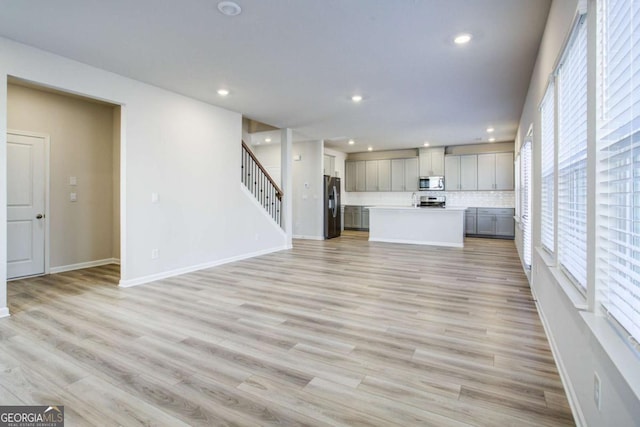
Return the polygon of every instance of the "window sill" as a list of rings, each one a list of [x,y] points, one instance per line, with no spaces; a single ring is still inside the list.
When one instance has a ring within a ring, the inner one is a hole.
[[[596,339],[613,364],[634,394],[636,399],[640,400],[640,365],[638,355],[625,343],[624,338],[620,335],[606,318],[590,312],[582,312],[580,314]]]
[[[553,255],[551,254],[541,246],[535,247],[537,252],[540,257],[544,262],[546,266],[550,268],[554,268],[555,266],[555,261]]]
[[[554,265],[552,257],[545,250],[540,247],[536,247],[536,250],[539,256],[545,263],[554,279],[570,300],[576,309],[580,311],[586,311],[588,308],[585,296],[581,293],[579,291],[576,287],[565,275],[559,268]]]

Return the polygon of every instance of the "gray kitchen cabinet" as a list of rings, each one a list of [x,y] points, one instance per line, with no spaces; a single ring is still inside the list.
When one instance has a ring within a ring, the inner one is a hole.
[[[515,235],[515,221],[513,216],[513,212],[510,214],[500,214],[496,215],[496,236],[509,237],[513,238]]]
[[[366,161],[355,161],[356,173],[356,180],[355,191],[361,192],[366,191]]]
[[[477,179],[478,185],[477,190],[513,190],[514,186],[514,172],[513,153],[509,152],[505,153],[497,153],[481,154],[477,155],[478,167]]]
[[[391,162],[391,191],[405,191],[405,159],[392,159]]]
[[[477,190],[477,155],[460,155],[460,189],[464,191],[473,191]]]
[[[369,210],[362,206],[348,205],[343,208],[344,216],[344,229],[368,230],[369,226]]]
[[[345,164],[345,191],[351,192],[356,191],[356,182],[357,178],[356,171],[356,162],[351,161],[347,161]]]
[[[418,158],[409,158],[405,159],[395,159],[391,161],[391,191],[418,191],[418,169],[419,167]]]
[[[377,160],[378,168],[378,191],[391,191],[391,160]]]
[[[372,160],[370,161],[366,161],[366,191],[390,191],[391,187],[391,160]]]
[[[444,175],[445,167],[444,160],[445,162],[444,147],[436,147],[434,148],[423,148],[419,149],[419,176],[440,176]]]
[[[473,235],[477,234],[477,229],[476,225],[477,217],[477,208],[467,208],[465,215],[465,235]]]
[[[445,157],[445,187],[446,191],[456,191],[460,190],[460,156],[455,156],[451,155]]]
[[[323,169],[324,175],[335,176],[335,156],[325,155],[324,156],[324,162]]]
[[[445,187],[447,191],[472,191],[477,190],[477,155],[450,155],[445,157]]]
[[[412,191],[410,192],[418,191],[419,187],[419,165],[418,158],[409,158],[405,160],[404,164],[405,180],[405,191]]]
[[[476,235],[492,237],[513,238],[515,235],[514,209],[510,208],[477,208]]]
[[[365,165],[366,175],[366,183],[365,187],[366,191],[378,191],[378,161],[366,161]]]
[[[491,214],[478,212],[477,217],[477,223],[476,234],[481,235],[493,236],[495,233],[495,215]]]
[[[496,153],[496,185],[495,190],[514,190],[514,155],[510,152],[506,153]]]
[[[350,206],[348,205],[344,207],[344,229],[357,229],[361,228],[362,223],[361,212],[361,206]]]
[[[364,207],[362,207],[361,212],[361,228],[369,230],[369,209]]]

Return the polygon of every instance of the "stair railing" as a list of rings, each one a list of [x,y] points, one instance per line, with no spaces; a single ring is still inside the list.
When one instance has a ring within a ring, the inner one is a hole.
[[[242,145],[242,182],[264,208],[271,216],[277,224],[281,225],[281,208],[283,192],[264,168],[243,140]]]

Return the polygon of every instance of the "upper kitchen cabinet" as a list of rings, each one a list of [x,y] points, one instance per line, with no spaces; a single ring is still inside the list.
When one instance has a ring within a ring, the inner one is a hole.
[[[356,180],[355,191],[361,192],[362,191],[366,191],[366,161],[355,161],[356,175]]]
[[[473,191],[477,190],[477,174],[478,170],[477,155],[450,155],[445,157],[445,189],[448,191]]]
[[[418,158],[409,158],[405,159],[393,159],[391,162],[391,191],[418,191],[418,181],[419,163]]]
[[[423,148],[419,149],[419,176],[443,176],[445,173],[445,147],[436,147],[434,148]]]
[[[325,155],[324,156],[324,175],[335,176],[336,171],[335,170],[335,156]]]
[[[366,178],[365,185],[366,191],[391,191],[391,160],[373,160],[371,161],[366,161],[365,172]]]
[[[418,191],[419,183],[419,162],[418,158],[409,158],[404,160],[405,191]]]
[[[345,191],[366,191],[366,161],[346,161],[345,164]]]
[[[514,190],[514,165],[512,152],[501,153],[481,154],[477,155],[477,190]]]
[[[356,163],[352,161],[346,161],[345,164],[345,191],[356,191]]]

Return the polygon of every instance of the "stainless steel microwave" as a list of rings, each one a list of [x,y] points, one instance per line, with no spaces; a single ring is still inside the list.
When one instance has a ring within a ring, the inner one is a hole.
[[[444,184],[444,176],[423,176],[419,178],[419,191],[440,191],[445,189]]]

